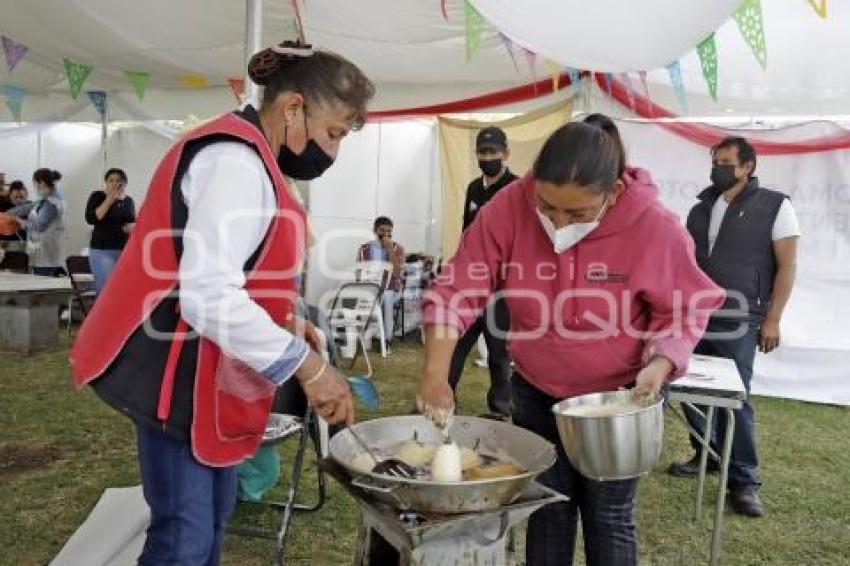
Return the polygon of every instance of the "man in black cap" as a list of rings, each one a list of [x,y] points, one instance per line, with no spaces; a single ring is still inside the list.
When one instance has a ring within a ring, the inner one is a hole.
[[[500,299],[489,305],[487,309],[494,309],[490,317],[494,324],[492,329],[486,324],[487,314],[482,315],[467,331],[459,341],[452,357],[449,376],[451,386],[455,391],[462,374],[466,358],[482,333],[487,346],[487,364],[492,378],[487,400],[491,418],[506,419],[510,413],[510,383],[511,367],[506,345],[505,336],[509,328],[509,315],[504,300]],[[476,154],[482,175],[471,182],[467,189],[463,217],[463,230],[472,224],[479,210],[500,190],[518,178],[510,171],[505,163],[509,156],[506,133],[499,128],[492,126],[481,130],[476,137]]]

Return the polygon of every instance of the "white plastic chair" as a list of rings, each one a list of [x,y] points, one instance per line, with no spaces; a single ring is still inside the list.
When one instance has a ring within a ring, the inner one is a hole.
[[[372,283],[379,287],[378,307],[374,311],[371,317],[364,336],[367,343],[371,342],[372,337],[376,334],[378,335],[382,358],[387,358],[387,341],[393,337],[386,336],[382,301],[384,293],[387,289],[392,277],[392,263],[383,261],[371,260],[356,262],[354,280],[359,283]]]
[[[342,343],[340,350],[344,357],[351,357],[353,366],[357,356],[357,346],[359,343],[368,364],[368,349],[366,340],[367,332],[373,320],[377,320],[380,335],[383,340],[383,328],[379,305],[381,294],[381,290],[379,286],[373,283],[361,282],[352,282],[341,285],[332,301],[328,310],[328,323],[334,335],[335,340]],[[381,353],[385,356],[385,350]],[[376,309],[379,314],[375,315]]]

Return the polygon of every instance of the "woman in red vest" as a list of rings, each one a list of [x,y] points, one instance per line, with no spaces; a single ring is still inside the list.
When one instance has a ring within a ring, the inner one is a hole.
[[[171,148],[156,170],[126,249],[81,330],[70,356],[77,388],[89,383],[103,400],[132,419],[137,429],[139,462],[144,494],[152,514],[140,565],[217,565],[226,521],[235,503],[236,483],[234,465],[255,454],[278,386],[285,386],[284,397],[302,396],[330,423],[352,423],[354,415],[352,399],[345,380],[307,345],[314,345],[314,330],[292,314],[297,278],[305,249],[305,212],[289,192],[282,175],[305,180],[318,177],[332,164],[346,133],[363,125],[374,86],[356,66],[340,56],[302,44],[286,42],[253,55],[248,69],[252,81],[265,87],[261,108],[226,114],[191,131]]]

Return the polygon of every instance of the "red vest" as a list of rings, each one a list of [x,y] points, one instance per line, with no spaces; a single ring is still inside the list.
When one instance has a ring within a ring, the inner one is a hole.
[[[288,191],[274,155],[259,129],[246,119],[234,114],[226,114],[193,130],[174,145],[163,158],[154,174],[131,237],[106,285],[80,330],[70,355],[75,386],[79,388],[99,378],[133,380],[132,371],[123,370],[120,377],[110,371],[131,337],[141,336],[139,331],[158,306],[178,291],[179,243],[175,243],[175,236],[184,226],[179,224],[181,201],[179,183],[187,163],[181,161],[188,144],[230,140],[246,143],[260,154],[275,188],[278,210],[246,276],[245,290],[280,325],[291,314],[296,293],[294,281],[305,244],[305,212]],[[272,382],[237,360],[229,359],[214,342],[201,336],[197,346],[197,359],[193,360],[194,378],[189,435],[193,452],[198,461],[211,466],[227,466],[235,464],[254,454],[261,440],[276,389]],[[149,391],[156,397],[156,418],[162,421],[164,427],[170,411],[177,364],[184,342],[187,324],[180,318],[168,346],[155,351],[168,352],[162,376],[155,376],[159,391]],[[144,340],[163,340],[146,335]]]

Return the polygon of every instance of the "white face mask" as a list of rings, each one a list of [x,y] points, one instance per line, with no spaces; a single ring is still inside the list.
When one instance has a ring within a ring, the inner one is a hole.
[[[605,202],[594,220],[590,222],[577,223],[573,223],[559,229],[556,229],[552,221],[537,208],[536,211],[544,230],[554,245],[554,250],[558,255],[574,246],[599,226],[601,218],[607,208],[607,197]]]

